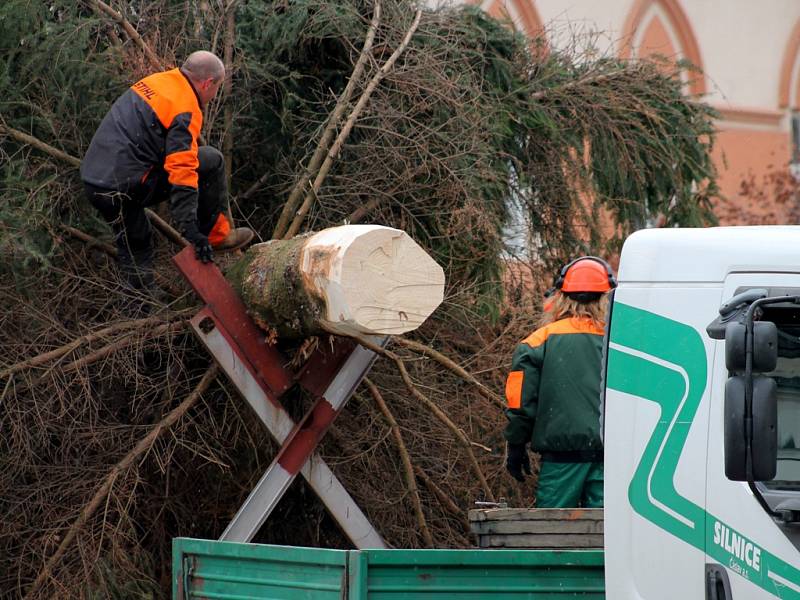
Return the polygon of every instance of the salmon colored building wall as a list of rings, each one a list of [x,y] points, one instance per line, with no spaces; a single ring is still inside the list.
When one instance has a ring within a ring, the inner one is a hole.
[[[545,35],[555,37],[559,28],[604,31],[609,46],[604,51],[626,58],[648,57],[654,55],[687,60],[700,68],[701,72],[686,71],[683,76],[686,89],[710,104],[719,111],[717,142],[713,156],[720,174],[719,183],[726,200],[717,210],[722,222],[790,222],[789,206],[775,204],[772,183],[776,175],[787,177],[792,156],[792,115],[800,112],[800,0],[775,0],[759,3],[746,0],[604,0],[483,0],[481,7],[494,16],[510,18],[516,28],[531,35],[546,29]]]
[[[482,6],[484,10],[494,17],[503,20],[511,20],[517,30],[525,33],[530,36],[534,36],[543,29],[543,24],[533,3],[528,0],[487,0]]]

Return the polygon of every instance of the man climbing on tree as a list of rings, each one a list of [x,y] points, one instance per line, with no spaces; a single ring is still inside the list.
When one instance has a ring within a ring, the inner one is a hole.
[[[225,77],[225,68],[221,60],[210,52],[198,51],[189,55],[182,67],[151,75],[137,82],[117,99],[95,133],[81,165],[81,175],[88,199],[114,230],[120,270],[130,289],[154,293],[152,230],[144,208],[168,199],[174,225],[194,247],[198,260],[212,262],[214,250],[227,251],[243,247],[253,239],[253,232],[246,228],[232,229],[225,213],[227,206],[227,187],[222,153],[209,146],[198,146],[203,117],[202,110],[216,94]]]
[[[542,456],[535,505],[540,508],[603,507],[603,451],[599,428],[600,415],[601,357],[607,292],[617,285],[609,264],[597,257],[581,257],[563,267],[558,276],[540,327],[518,345],[513,355],[511,371],[506,381],[507,415],[509,422],[504,433],[507,443],[506,468],[520,482],[531,471],[527,445]]]

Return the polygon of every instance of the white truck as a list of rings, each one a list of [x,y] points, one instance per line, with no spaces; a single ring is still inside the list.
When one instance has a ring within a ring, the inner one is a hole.
[[[605,560],[607,597],[614,600],[800,598],[800,226],[643,230],[626,239],[620,261],[619,286],[613,294],[607,340],[604,408],[605,482]],[[756,321],[746,339],[748,315]]]
[[[800,600],[800,227],[745,227],[733,228],[643,230],[632,235],[623,246],[616,290],[611,299],[605,344],[602,416],[605,451],[604,550],[321,550],[181,539],[174,540],[174,597],[413,599],[449,598],[500,599],[607,598],[611,600],[746,600],[768,598]]]

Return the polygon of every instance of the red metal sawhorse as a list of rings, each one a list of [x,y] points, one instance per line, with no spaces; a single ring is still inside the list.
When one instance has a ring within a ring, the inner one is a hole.
[[[202,263],[196,260],[193,247],[187,247],[173,258],[174,263],[206,305],[190,320],[194,331],[281,447],[277,456],[221,536],[220,540],[246,542],[253,538],[298,473],[303,475],[356,548],[385,548],[385,543],[349,494],[315,450],[324,434],[376,359],[376,354],[345,338],[336,338],[332,349],[325,349],[321,343],[296,377],[286,367],[287,360],[265,340],[265,334],[247,315],[245,306],[214,263]],[[278,400],[296,382],[317,399],[314,405],[299,423],[295,423]],[[370,338],[383,346],[388,338]]]

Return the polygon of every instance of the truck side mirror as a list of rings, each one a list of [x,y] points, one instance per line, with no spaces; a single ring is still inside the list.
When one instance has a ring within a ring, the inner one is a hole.
[[[768,481],[775,477],[777,469],[777,404],[776,383],[774,379],[764,376],[752,376],[752,472],[754,481]],[[747,429],[745,394],[747,384],[745,376],[737,375],[728,379],[725,386],[724,433],[725,473],[728,479],[735,481],[748,481],[746,465]]]
[[[747,464],[748,444],[750,448],[752,467],[752,478],[756,481],[766,481],[775,478],[777,467],[777,400],[775,379],[754,373],[772,372],[777,366],[778,345],[776,324],[769,321],[753,322],[752,358],[749,372],[747,363],[746,324],[742,322],[732,322],[727,325],[725,333],[725,345],[726,367],[732,374],[725,385],[724,430],[725,472],[728,479],[736,481],[748,481]],[[747,400],[748,393],[752,394],[751,410],[748,415]]]
[[[767,321],[753,322],[753,352],[752,371],[760,373],[773,371],[777,365],[778,343],[777,328],[774,322]],[[746,328],[745,323],[735,322],[727,325],[725,333],[725,352],[727,369],[732,372],[743,372],[746,368]]]

